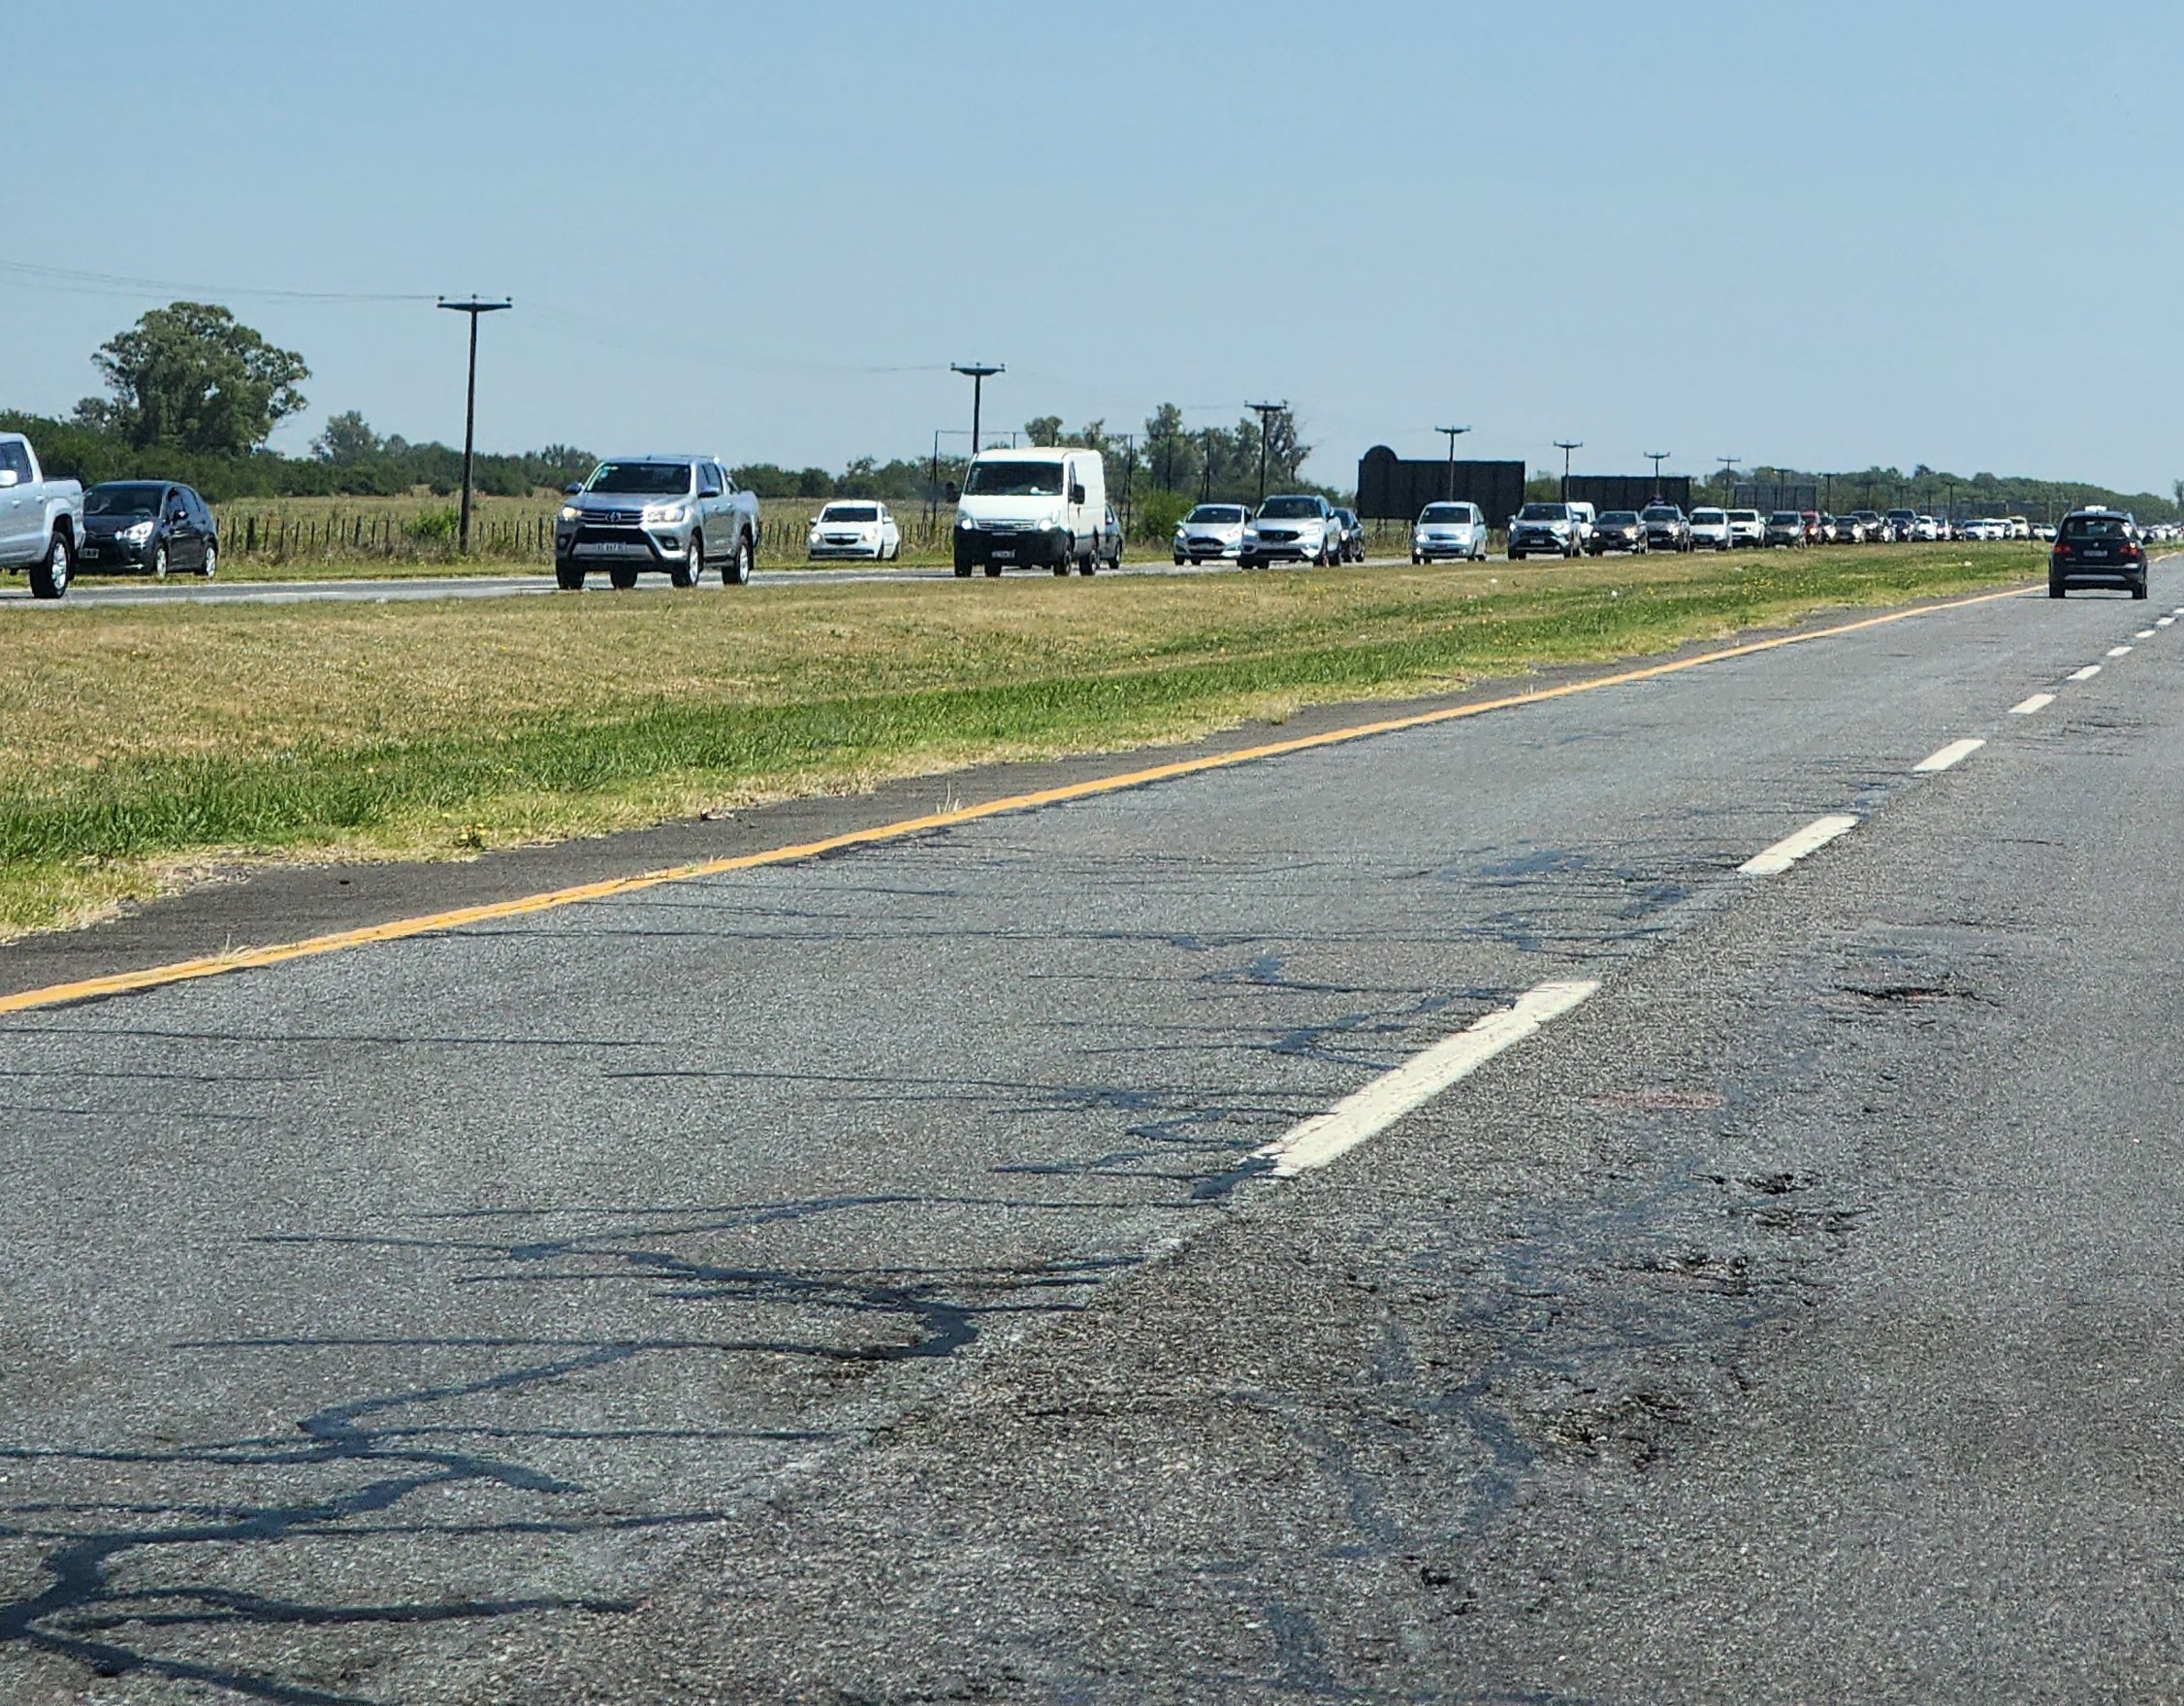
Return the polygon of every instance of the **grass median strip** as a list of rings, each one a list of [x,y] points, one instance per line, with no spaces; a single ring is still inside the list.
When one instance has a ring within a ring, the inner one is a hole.
[[[1911,550],[1694,561],[1621,561],[1541,568],[1428,568],[1143,580],[842,586],[460,605],[68,610],[0,660],[0,690],[27,708],[0,763],[0,927],[17,931],[77,919],[241,859],[455,855],[488,846],[587,833],[995,758],[1093,751],[1188,736],[1252,717],[1278,719],[1299,704],[1429,692],[1534,665],[1629,657],[1839,605],[1892,603],[2025,578],[2023,552]]]

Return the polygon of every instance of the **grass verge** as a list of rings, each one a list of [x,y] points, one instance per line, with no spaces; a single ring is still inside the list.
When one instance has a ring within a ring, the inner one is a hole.
[[[2038,565],[2021,545],[1590,563],[1137,579],[847,585],[465,603],[63,609],[43,614],[36,641],[0,656],[0,695],[28,708],[0,757],[0,930],[13,933],[84,919],[241,860],[462,855],[481,848],[590,833],[1004,757],[1058,755],[1178,739],[1251,718],[1281,719],[1299,704],[1448,691],[1480,677],[1644,654],[1836,607],[1893,603],[2024,580]]]

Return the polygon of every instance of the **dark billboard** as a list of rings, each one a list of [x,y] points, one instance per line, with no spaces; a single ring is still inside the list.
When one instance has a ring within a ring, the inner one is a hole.
[[[1374,446],[1360,462],[1358,481],[1358,513],[1367,519],[1413,522],[1428,503],[1454,499],[1478,503],[1490,527],[1502,528],[1523,503],[1526,466],[1522,462],[1457,461],[1453,466],[1446,460],[1402,461],[1387,446]]]
[[[1691,500],[1691,479],[1687,476],[1663,476],[1644,475],[1571,475],[1568,484],[1568,500],[1591,503],[1597,512],[1641,510],[1655,499],[1675,504],[1687,513]]]

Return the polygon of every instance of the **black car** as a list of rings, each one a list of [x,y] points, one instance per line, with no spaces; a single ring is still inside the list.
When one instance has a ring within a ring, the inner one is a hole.
[[[1366,555],[1366,531],[1361,518],[1350,508],[1338,508],[1333,512],[1341,530],[1341,544],[1337,561],[1351,563],[1364,563]]]
[[[1687,553],[1692,549],[1689,522],[1679,505],[1656,501],[1640,513],[1647,548]]]
[[[1648,528],[1636,511],[1613,510],[1600,514],[1594,523],[1591,534],[1585,547],[1589,554],[1598,556],[1617,551],[1644,555],[1649,549]]]
[[[2073,511],[2064,518],[2051,550],[2048,584],[2049,596],[2061,599],[2072,583],[2125,587],[2135,600],[2148,597],[2148,561],[2134,519],[2129,513],[2109,510]]]
[[[172,571],[194,571],[209,579],[215,573],[218,546],[216,523],[205,501],[189,486],[152,481],[115,481],[93,486],[84,498],[84,531],[79,550],[80,564],[87,569],[143,568],[163,579]]]

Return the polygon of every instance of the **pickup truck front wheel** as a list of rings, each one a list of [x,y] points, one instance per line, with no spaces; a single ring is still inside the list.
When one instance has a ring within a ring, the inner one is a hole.
[[[586,566],[579,561],[568,559],[557,559],[555,568],[558,590],[579,592],[583,591],[586,575]]]
[[[34,563],[30,570],[31,589],[35,597],[43,599],[57,599],[65,595],[73,576],[73,550],[67,534],[55,531],[48,553],[42,563]]]

